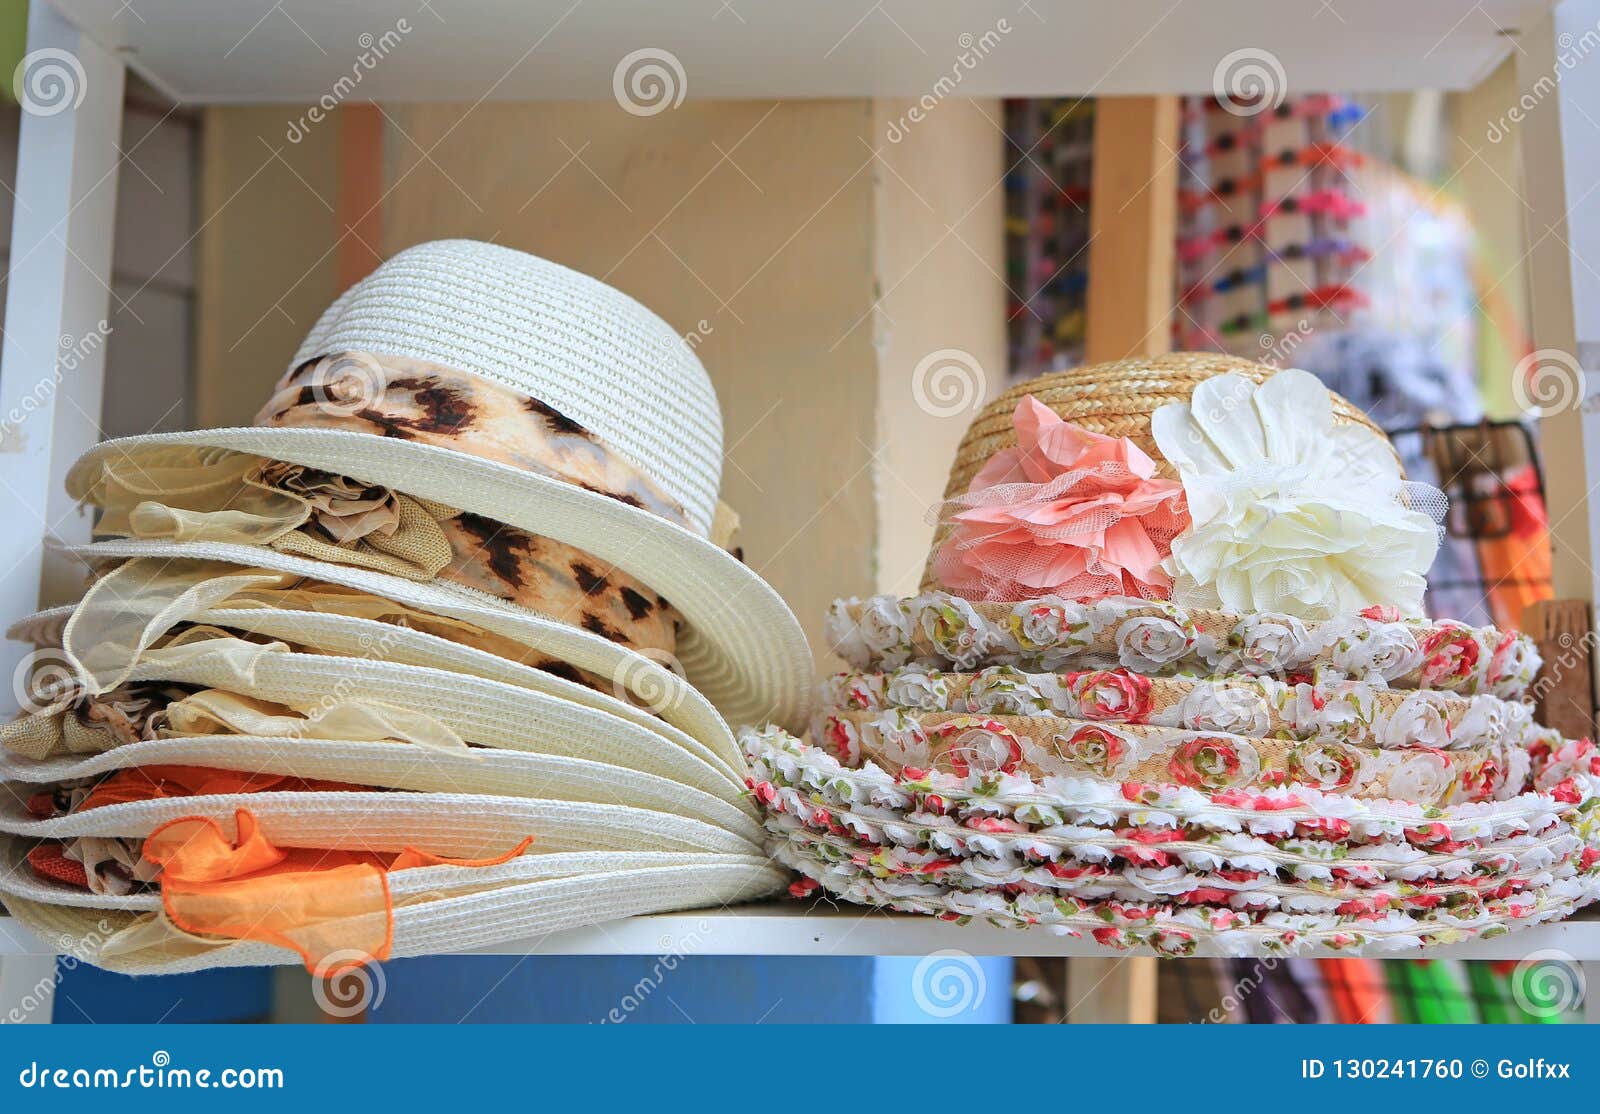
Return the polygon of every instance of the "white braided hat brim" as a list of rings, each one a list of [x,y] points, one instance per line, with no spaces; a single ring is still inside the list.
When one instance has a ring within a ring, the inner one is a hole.
[[[716,862],[610,871],[537,881],[395,907],[392,958],[483,950],[511,940],[534,938],[633,916],[700,908],[717,908],[762,898],[785,886],[789,875],[763,858],[741,856]],[[300,955],[257,942],[218,944],[197,940],[187,949],[176,946],[159,954],[134,953],[103,957],[106,941],[133,923],[138,913],[74,908],[6,896],[3,903],[18,923],[65,954],[107,969],[128,974],[174,974],[223,967],[301,964]]]
[[[284,791],[168,798],[113,804],[48,819],[36,819],[24,806],[33,786],[0,783],[0,832],[44,840],[86,837],[143,838],[165,823],[198,815],[212,818],[234,839],[236,811],[247,810],[258,819],[263,836],[280,847],[398,852],[410,847],[445,857],[475,859],[502,854],[530,835],[544,851],[669,850],[747,855],[760,851],[745,837],[693,818],[623,805],[449,793],[333,791],[296,792]]]
[[[625,701],[536,668],[430,634],[392,624],[335,614],[272,608],[208,608],[198,618],[208,624],[260,634],[308,646],[338,656],[449,671],[530,690],[544,698],[593,709],[597,716],[611,716],[661,736],[664,740],[720,769],[737,786],[742,786],[746,768],[741,754],[728,755],[725,728],[705,742]],[[41,646],[59,646],[61,627],[74,610],[69,606],[42,611],[15,623],[7,632],[7,637]],[[369,656],[374,646],[383,648],[381,660]]]
[[[537,798],[623,805],[682,815],[719,826],[758,844],[763,837],[750,799],[735,802],[651,773],[582,758],[488,750],[446,752],[407,744],[252,736],[190,736],[141,741],[92,756],[68,755],[37,761],[0,752],[0,781],[54,784],[147,765],[181,765],[351,783],[409,791]]]
[[[379,596],[443,616],[465,621],[561,660],[596,676],[609,677],[646,700],[662,719],[720,752],[738,756],[727,724],[702,694],[658,661],[592,633],[470,590],[438,582],[420,582],[376,572],[306,559],[267,548],[221,543],[110,540],[62,548],[65,553],[89,564],[144,557],[205,560],[288,573]]]
[[[198,656],[181,662],[142,662],[131,671],[130,681],[158,680],[205,686],[277,703],[299,704],[335,685],[343,700],[368,700],[423,712],[452,728],[461,738],[493,748],[589,759],[653,773],[728,799],[737,801],[746,787],[708,755],[689,751],[636,724],[590,708],[496,682],[421,667],[352,658],[265,651],[254,658],[247,678],[215,655]]]
[[[220,608],[205,613],[205,622],[234,627],[321,648],[329,655],[275,654],[250,680],[197,663],[171,664],[138,663],[130,673],[133,680],[188,680],[282,703],[304,703],[310,690],[292,690],[299,676],[319,686],[326,668],[357,663],[344,690],[347,696],[367,695],[391,701],[398,698],[349,685],[433,683],[439,671],[462,675],[463,682],[482,682],[485,688],[467,687],[469,693],[490,693],[490,706],[505,707],[509,694],[490,685],[526,690],[527,711],[542,712],[531,720],[514,719],[483,728],[480,704],[472,704],[462,719],[455,703],[440,708],[421,693],[407,693],[408,707],[445,712],[452,728],[470,725],[484,734],[471,740],[489,747],[505,747],[504,728],[513,728],[531,739],[550,738],[550,730],[573,730],[571,738],[555,737],[565,755],[579,738],[640,738],[640,751],[626,765],[656,772],[649,755],[674,748],[716,769],[739,792],[744,786],[744,760],[737,753],[733,758],[624,701],[555,676],[446,639],[385,623],[311,611],[284,611],[271,608]],[[14,623],[7,636],[47,646],[67,608],[52,608]],[[385,649],[381,659],[361,656],[375,644]],[[389,666],[427,670],[426,675],[390,671]]]
[[[618,871],[736,863],[754,865],[767,861],[767,856],[673,851],[591,851],[539,853],[536,845],[525,854],[492,866],[469,867],[442,865],[421,867],[390,874],[389,889],[396,901],[456,891],[516,885],[534,881]],[[31,901],[89,909],[149,912],[163,908],[158,890],[124,895],[98,894],[35,874],[26,858],[35,841],[11,835],[0,835],[0,894]]]
[[[343,430],[239,427],[134,437],[105,442],[85,453],[68,476],[68,492],[79,499],[104,458],[156,446],[192,446],[222,448],[332,472],[427,499],[581,549],[638,579],[666,598],[685,620],[677,654],[688,678],[734,725],[774,722],[798,731],[808,722],[813,683],[813,663],[803,630],[783,599],[758,574],[712,542],[661,517],[575,485],[460,452],[415,442]]]

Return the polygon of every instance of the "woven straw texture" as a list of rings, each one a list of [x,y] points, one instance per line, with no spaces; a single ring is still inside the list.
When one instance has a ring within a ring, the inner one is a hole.
[[[489,750],[446,752],[394,742],[364,742],[235,735],[173,737],[130,744],[96,756],[63,756],[37,762],[0,755],[0,779],[31,783],[58,783],[140,766],[180,765],[332,781],[419,792],[537,798],[623,805],[682,815],[717,825],[759,843],[759,828],[749,798],[734,802],[651,773],[583,758]]]
[[[577,271],[506,247],[463,239],[423,243],[399,252],[339,297],[324,313],[300,347],[289,370],[326,355],[357,351],[427,360],[481,376],[551,406],[589,429],[657,480],[683,506],[702,533],[710,533],[723,464],[720,406],[706,370],[687,344],[666,322],[626,294]]]
[[[395,908],[393,958],[466,951],[632,916],[686,909],[717,907],[752,900],[775,892],[788,881],[788,875],[764,858],[743,856],[696,864],[608,871],[506,886],[485,892],[443,897]],[[131,974],[180,973],[218,967],[298,964],[301,958],[291,952],[255,942],[224,944],[175,942],[165,951],[104,955],[107,938],[133,924],[138,915],[130,912],[76,909],[7,897],[4,904],[22,926],[56,945],[60,951],[110,970]]]
[[[79,460],[68,477],[69,493],[81,497],[105,456],[164,450],[174,445],[209,445],[324,470],[374,484],[393,485],[409,494],[574,546],[646,584],[669,600],[686,622],[676,654],[689,681],[734,725],[775,721],[790,726],[803,724],[808,708],[814,667],[804,633],[786,604],[758,574],[707,539],[657,516],[566,483],[435,446],[338,430],[244,428],[150,435],[102,443]],[[180,543],[184,548],[130,550],[134,554],[230,558],[202,551],[220,543]],[[263,547],[228,546],[263,553],[277,552]]]
[[[1012,414],[1024,397],[1030,394],[1063,418],[1095,433],[1130,439],[1154,459],[1160,476],[1176,480],[1177,473],[1161,454],[1151,433],[1151,415],[1168,403],[1187,402],[1200,382],[1230,372],[1261,383],[1278,369],[1234,357],[1210,353],[1175,353],[1082,366],[1019,383],[986,405],[969,427],[953,462],[943,498],[948,500],[966,494],[974,477],[996,452],[1017,446]],[[1331,391],[1336,422],[1358,422],[1383,435],[1363,412]],[[923,591],[938,587],[932,572],[932,558],[949,533],[948,524],[940,523],[922,579]]]
[[[647,710],[614,695],[581,685],[546,671],[427,633],[379,621],[326,613],[273,608],[209,608],[189,617],[197,622],[264,635],[315,652],[371,660],[373,647],[382,647],[383,659],[391,663],[445,670],[515,686],[614,716],[656,733],[686,751],[706,759],[739,783],[743,764],[732,764],[727,756],[733,754],[731,737],[719,720],[710,739],[696,739]],[[58,608],[20,621],[8,631],[8,637],[47,646],[60,646],[60,627],[72,608]],[[613,683],[619,693],[628,691],[624,678]]]
[[[441,670],[362,659],[290,653],[261,653],[246,679],[211,655],[175,664],[140,664],[129,679],[171,681],[219,689],[281,704],[315,707],[319,694],[332,693],[337,701],[368,702],[420,711],[451,727],[465,740],[496,749],[582,758],[645,771],[733,801],[740,799],[743,783],[708,753],[689,751],[631,722],[587,707],[504,684]]]
[[[526,854],[497,865],[484,867],[430,866],[393,873],[388,881],[391,894],[400,902],[410,897],[526,883],[541,880],[626,870],[747,863],[763,856],[738,856],[695,852],[663,851],[592,851],[540,853],[536,845]],[[36,841],[0,834],[0,895],[79,908],[153,911],[162,908],[161,895],[155,891],[118,896],[94,893],[37,876],[27,865],[27,855]]]
[[[663,719],[721,752],[729,752],[733,742],[728,727],[702,694],[666,666],[597,635],[484,595],[436,582],[422,583],[365,570],[317,562],[259,547],[210,543],[178,543],[115,540],[65,548],[65,552],[91,566],[128,558],[199,559],[290,573],[387,598],[441,615],[459,619],[565,661],[588,673],[616,679],[623,689],[650,703]]]
[[[738,834],[686,817],[615,804],[460,794],[344,791],[279,792],[170,798],[109,805],[47,820],[35,819],[20,802],[34,790],[0,783],[0,831],[43,839],[65,839],[83,836],[144,837],[166,822],[197,815],[214,818],[230,839],[236,838],[235,813],[247,809],[259,820],[262,834],[277,846],[397,852],[410,847],[446,857],[478,858],[501,854],[531,834],[544,851],[671,850],[748,855],[760,850]]]
[[[1154,459],[1162,476],[1176,480],[1176,472],[1162,457],[1151,433],[1150,416],[1164,404],[1187,401],[1201,381],[1232,372],[1260,384],[1278,369],[1238,358],[1210,353],[1178,353],[1083,366],[1018,383],[987,405],[969,427],[957,453],[944,494],[947,499],[966,492],[974,476],[995,452],[1017,445],[1011,415],[1025,396],[1030,394],[1067,420],[1099,434],[1130,438]],[[1341,423],[1358,422],[1384,436],[1365,414],[1340,396],[1333,394],[1335,418]]]

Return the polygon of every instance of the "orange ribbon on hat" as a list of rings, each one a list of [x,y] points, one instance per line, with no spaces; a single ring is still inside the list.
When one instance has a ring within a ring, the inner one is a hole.
[[[341,782],[312,780],[267,773],[248,773],[230,770],[178,765],[150,765],[120,770],[99,783],[74,811],[79,812],[112,805],[178,797],[247,794],[269,791],[362,791],[367,787]]]
[[[247,809],[236,811],[237,840],[230,840],[216,820],[206,817],[184,817],[160,826],[145,840],[144,857],[161,868],[162,907],[173,924],[191,934],[260,941],[297,951],[311,973],[322,978],[389,957],[393,938],[393,905],[387,879],[389,872],[438,865],[478,868],[499,865],[521,856],[534,841],[530,836],[504,855],[486,859],[452,859],[410,848],[394,853],[276,847],[261,831],[257,818]]]

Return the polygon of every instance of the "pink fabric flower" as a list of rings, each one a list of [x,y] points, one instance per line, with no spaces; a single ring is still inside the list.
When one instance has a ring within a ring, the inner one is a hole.
[[[1132,441],[1094,433],[1065,421],[1029,394],[1012,415],[1019,446],[996,453],[974,479],[967,494],[951,502],[958,508],[949,518],[953,529],[934,559],[933,574],[943,588],[971,599],[1014,601],[1052,594],[1085,601],[1116,595],[1167,599],[1172,582],[1161,566],[1173,540],[1190,522],[1181,484],[1155,476],[1155,462]]]

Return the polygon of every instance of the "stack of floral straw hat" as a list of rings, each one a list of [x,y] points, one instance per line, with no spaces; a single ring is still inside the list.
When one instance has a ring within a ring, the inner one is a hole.
[[[774,727],[742,735],[776,858],[803,876],[791,889],[962,921],[974,918],[1092,938],[1109,947],[1248,955],[1311,948],[1389,950],[1462,940],[1563,916],[1600,893],[1600,862],[1591,810],[1600,794],[1600,758],[1590,740],[1568,740],[1536,724],[1525,701],[1540,661],[1521,635],[1422,618],[1424,577],[1438,544],[1439,493],[1406,483],[1389,444],[1362,415],[1307,375],[1220,357],[1181,355],[1080,368],[1023,384],[985,409],[971,427],[954,468],[921,595],[838,600],[829,617],[830,638],[851,669],[828,680],[811,744]]]
[[[704,367],[667,324],[615,289],[556,265],[495,245],[449,240],[406,249],[340,297],[318,322],[252,427],[130,438],[97,446],[69,474],[70,493],[98,512],[95,543],[75,549],[91,576],[81,603],[19,622],[11,634],[35,644],[23,715],[0,730],[0,899],[18,920],[82,959],[136,973],[296,960],[327,975],[379,958],[463,949],[636,913],[727,903],[771,892],[786,880],[766,857],[743,759],[726,722],[805,723],[813,680],[804,636],[782,600],[732,550],[736,518],[718,502],[722,450],[719,406]]]

